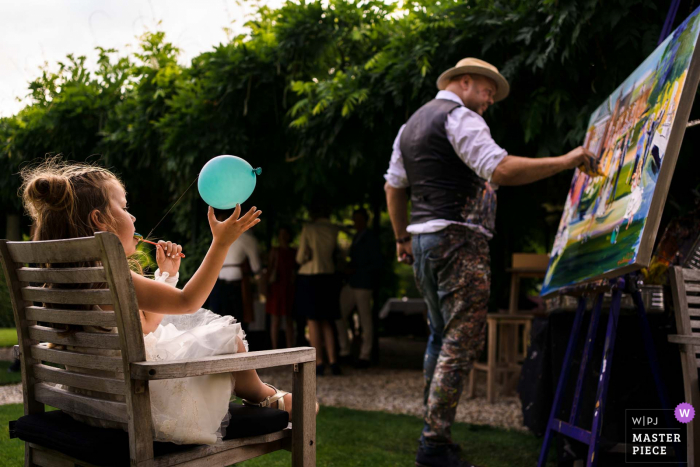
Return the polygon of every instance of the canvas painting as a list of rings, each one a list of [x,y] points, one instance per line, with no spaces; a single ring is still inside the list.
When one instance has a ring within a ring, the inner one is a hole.
[[[572,180],[550,257],[550,262],[541,295],[549,295],[565,287],[614,276],[647,266],[684,131],[698,84],[697,58],[695,53],[700,25],[699,7],[591,114],[584,144],[598,158],[600,174],[592,177],[577,169]]]

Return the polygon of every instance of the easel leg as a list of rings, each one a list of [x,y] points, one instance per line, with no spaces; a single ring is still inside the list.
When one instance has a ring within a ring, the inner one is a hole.
[[[624,279],[617,279],[617,285],[613,292],[609,316],[602,362],[599,382],[596,397],[596,402],[591,432],[591,440],[589,447],[587,462],[587,467],[596,467],[598,460],[597,455],[599,447],[600,435],[602,431],[602,419],[604,414],[607,391],[611,372],[611,368],[617,328],[622,290],[624,283]]]
[[[598,323],[602,306],[603,295],[601,292],[596,299],[595,305],[591,314],[591,319],[588,330],[580,368],[573,400],[569,423],[575,426],[578,420],[580,409],[579,402],[584,380],[586,370],[593,353],[595,340],[598,327]]]
[[[566,352],[563,363],[561,372],[552,406],[543,444],[541,449],[538,463],[538,467],[545,467],[549,449],[554,433],[552,427],[560,408],[562,396],[567,382],[571,366],[570,364],[574,348],[575,348],[581,326],[583,316],[586,306],[586,299],[583,297],[580,298]]]

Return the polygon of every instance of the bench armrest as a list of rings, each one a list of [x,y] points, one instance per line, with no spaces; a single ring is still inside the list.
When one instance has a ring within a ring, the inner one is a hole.
[[[13,355],[15,359],[19,359],[20,357],[20,350],[19,345],[14,345],[13,348]]]
[[[131,378],[138,380],[152,380],[171,379],[204,375],[235,372],[245,370],[266,368],[312,362],[316,362],[316,350],[310,346],[288,349],[261,351],[222,355],[195,359],[174,360],[158,362],[141,362],[131,363]]]
[[[672,343],[680,344],[684,344],[699,345],[700,347],[700,336],[678,335],[668,335],[668,341]]]

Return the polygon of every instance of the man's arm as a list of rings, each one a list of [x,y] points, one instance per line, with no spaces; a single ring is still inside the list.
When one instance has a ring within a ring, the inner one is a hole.
[[[409,235],[406,229],[408,225],[407,208],[408,210],[408,198],[406,188],[397,188],[386,182],[384,187],[386,194],[387,205],[393,229],[394,229],[395,238],[403,238]]]
[[[525,185],[549,177],[565,170],[582,166],[585,173],[598,175],[597,162],[590,151],[582,147],[579,147],[560,157],[536,158],[530,158],[508,155],[497,166],[491,176],[491,182],[500,185]]]
[[[388,209],[394,233],[396,239],[402,239],[410,235],[407,231],[408,222],[407,218],[408,200],[407,192],[405,188],[397,188],[386,182],[384,187],[385,189]],[[406,262],[411,265],[413,261],[411,241],[407,241],[402,243],[397,243],[397,257],[400,262]]]

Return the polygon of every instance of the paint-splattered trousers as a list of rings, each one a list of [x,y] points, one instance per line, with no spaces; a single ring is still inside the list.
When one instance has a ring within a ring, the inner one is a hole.
[[[483,235],[460,225],[451,225],[443,230],[433,233],[415,235],[411,241],[415,260],[414,269],[417,285],[428,305],[430,335],[424,358],[425,398],[425,424],[421,439],[423,446],[439,448],[451,442],[451,428],[465,379],[484,347],[486,326],[487,306],[490,288],[490,262],[487,238]]]

